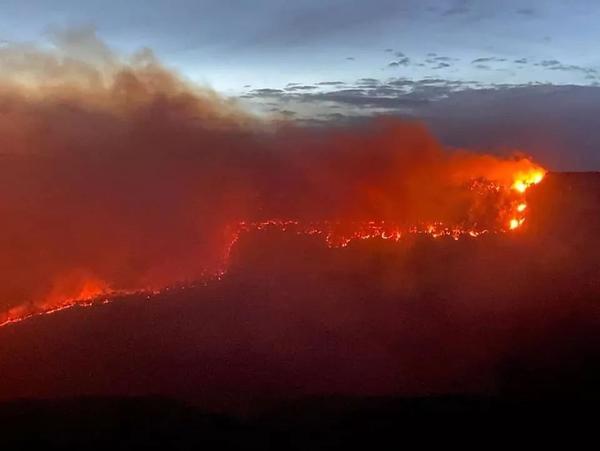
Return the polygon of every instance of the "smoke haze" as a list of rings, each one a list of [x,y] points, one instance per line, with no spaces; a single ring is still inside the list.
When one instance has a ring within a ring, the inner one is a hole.
[[[359,126],[310,129],[253,116],[210,90],[196,86],[161,65],[148,49],[127,58],[115,54],[87,30],[71,30],[54,33],[52,42],[43,46],[9,44],[0,48],[0,214],[3,220],[0,241],[0,319],[60,306],[69,300],[89,298],[112,292],[159,288],[174,283],[199,279],[225,269],[231,227],[238,222],[276,217],[310,220],[396,220],[408,225],[433,220],[450,224],[504,227],[508,218],[498,214],[511,200],[497,193],[482,195],[465,187],[474,180],[492,181],[502,187],[509,187],[518,173],[526,173],[538,167],[525,157],[502,159],[466,151],[446,152],[421,124],[381,118]]]

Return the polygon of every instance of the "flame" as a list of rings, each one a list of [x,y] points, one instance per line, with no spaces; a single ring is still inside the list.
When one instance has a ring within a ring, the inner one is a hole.
[[[66,275],[58,280],[55,284],[50,294],[43,298],[40,302],[13,307],[5,314],[4,318],[0,317],[0,327],[4,325],[21,321],[39,314],[49,314],[58,312],[76,305],[83,306],[89,306],[96,300],[103,296],[114,296],[118,291],[112,290],[107,283],[98,278],[91,275],[79,272],[75,272]]]
[[[514,181],[511,188],[518,193],[519,198],[516,202],[512,216],[508,223],[509,227],[509,230],[514,230],[520,227],[524,223],[525,219],[523,215],[527,208],[527,205],[524,199],[524,196],[527,190],[532,186],[540,183],[544,179],[546,172],[543,168],[536,168],[528,171],[515,174]]]
[[[510,220],[509,225],[509,229],[512,230],[513,230],[521,226],[523,223],[525,219],[524,218],[518,219],[519,218],[514,218]]]
[[[516,176],[512,186],[512,188],[520,193],[524,193],[531,186],[540,183],[543,179],[545,175],[545,170],[537,168],[530,171],[516,174]]]
[[[377,220],[357,221],[336,221],[328,220],[309,222],[292,219],[270,219],[259,221],[242,221],[227,228],[229,239],[224,248],[221,268],[206,275],[205,282],[212,279],[220,279],[227,271],[232,250],[242,235],[254,231],[276,230],[292,234],[322,237],[329,248],[343,248],[356,241],[375,239],[397,242],[409,235],[421,235],[433,238],[473,239],[489,233],[497,234],[518,229],[525,221],[525,213],[527,209],[525,198],[526,191],[532,186],[541,182],[546,172],[538,166],[528,171],[515,174],[510,185],[497,180],[475,179],[466,187],[483,198],[490,193],[500,194],[502,198],[512,199],[506,207],[498,207],[498,226],[492,229],[481,226],[475,221],[452,225],[437,221],[426,222],[408,226],[392,221]],[[75,307],[89,307],[110,302],[118,296],[144,293],[149,298],[171,288],[167,287],[162,289],[148,288],[129,290],[112,288],[108,283],[93,275],[81,271],[67,274],[56,282],[50,293],[39,302],[16,306],[0,317],[0,327],[25,320],[36,316],[51,314]],[[503,227],[501,218],[508,218],[508,228]]]
[[[322,236],[329,247],[334,248],[348,246],[351,242],[376,238],[391,241],[398,241],[405,235],[427,235],[433,238],[449,237],[455,240],[465,237],[475,238],[490,233],[501,233],[514,230],[522,226],[525,221],[524,214],[527,208],[525,200],[525,193],[532,186],[540,183],[546,174],[546,170],[534,165],[530,170],[517,172],[512,179],[512,184],[503,184],[497,180],[475,179],[468,188],[484,196],[490,192],[499,193],[506,197],[510,197],[516,191],[517,199],[512,201],[507,209],[500,208],[497,213],[499,222],[502,217],[510,217],[507,230],[501,226],[491,230],[478,226],[477,223],[449,225],[439,222],[423,223],[407,227],[391,222],[382,221],[344,222],[325,221],[306,223],[297,220],[275,219],[253,222],[240,222],[235,230],[233,242],[237,242],[241,234],[252,231],[277,230],[284,232],[290,232],[300,235],[315,235]]]
[[[348,246],[351,242],[372,239],[379,239],[396,242],[408,235],[423,235],[438,238],[446,237],[457,240],[463,237],[470,237],[474,238],[491,232],[487,229],[465,228],[457,226],[451,227],[439,222],[406,227],[394,222],[378,221],[361,221],[347,222],[325,221],[304,223],[296,220],[272,219],[266,221],[248,222],[241,222],[235,232],[235,241],[239,240],[240,235],[253,231],[260,231],[275,230],[292,233],[298,235],[321,236],[330,248],[342,248]]]
[[[521,193],[523,193],[525,192],[527,188],[527,184],[523,181],[522,180],[519,180],[515,181],[512,188]]]

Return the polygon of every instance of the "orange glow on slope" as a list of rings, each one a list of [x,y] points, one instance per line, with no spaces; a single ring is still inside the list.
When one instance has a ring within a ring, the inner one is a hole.
[[[228,228],[229,239],[223,251],[222,266],[206,276],[207,280],[222,277],[227,271],[231,251],[242,234],[254,231],[275,230],[300,235],[321,237],[330,248],[344,248],[354,241],[377,239],[397,242],[406,236],[428,236],[432,238],[472,239],[487,234],[505,233],[520,228],[525,221],[526,204],[525,195],[528,188],[543,181],[545,173],[543,169],[537,167],[531,171],[516,173],[511,184],[477,178],[466,187],[486,202],[488,193],[497,193],[503,201],[491,206],[497,209],[496,226],[492,228],[480,226],[476,219],[458,224],[448,224],[438,221],[434,221],[410,225],[405,225],[392,221],[377,220],[355,221],[334,221],[328,220],[309,222],[291,219],[270,219],[259,221],[242,221]],[[39,302],[17,306],[0,315],[0,327],[43,314],[50,314],[74,307],[88,307],[109,302],[116,297],[131,294],[144,294],[149,297],[162,291],[146,287],[128,290],[113,288],[101,279],[85,273],[75,273],[66,275],[55,283],[49,295]]]
[[[23,305],[12,308],[2,317],[0,317],[0,327],[19,322],[41,315],[50,315],[76,307],[81,308],[86,308],[109,303],[117,297],[137,294],[144,295],[149,299],[150,297],[161,293],[163,290],[142,289],[138,290],[113,290],[104,288],[100,291],[85,291],[84,297],[75,296],[71,298],[64,297],[46,300],[34,305]],[[91,285],[95,284],[92,280]],[[168,286],[165,290],[169,290]]]
[[[121,293],[111,289],[106,283],[101,280],[85,274],[69,274],[55,283],[55,285],[51,293],[38,303],[33,303],[17,306],[11,309],[2,317],[0,317],[0,327],[11,323],[18,322],[39,314],[51,314],[77,305],[84,306],[90,306],[97,300],[102,297],[113,296]]]

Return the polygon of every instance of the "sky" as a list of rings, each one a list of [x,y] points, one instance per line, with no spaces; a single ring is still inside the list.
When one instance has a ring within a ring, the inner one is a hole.
[[[111,0],[1,0],[0,40],[40,42],[56,28],[90,27],[113,48],[126,54],[148,46],[164,62],[191,80],[238,99],[245,107],[258,112],[311,124],[326,121],[348,122],[377,114],[393,114],[426,120],[445,143],[458,146],[530,146],[534,155],[545,149],[547,165],[559,169],[600,169],[600,136],[582,136],[582,132],[600,125],[590,116],[600,98],[600,57],[595,48],[600,39],[600,3],[590,0],[422,0],[308,0],[296,1],[256,0],[252,1],[230,0],[115,1]],[[464,130],[476,124],[478,133],[470,133],[466,140]]]

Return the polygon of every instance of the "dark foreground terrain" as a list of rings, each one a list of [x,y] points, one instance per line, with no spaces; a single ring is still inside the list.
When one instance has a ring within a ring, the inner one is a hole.
[[[4,449],[156,449],[167,450],[190,449],[255,449],[260,450],[375,449],[434,444],[446,446],[454,444],[475,446],[479,448],[495,445],[511,446],[515,444],[537,446],[555,439],[567,440],[553,443],[576,444],[585,437],[593,438],[598,399],[520,399],[456,396],[452,397],[396,398],[319,398],[287,403],[251,416],[237,416],[209,413],[184,403],[157,398],[89,398],[9,402],[0,405],[0,429]]]
[[[208,443],[234,447],[315,449],[346,444],[369,444],[383,436],[400,437],[418,434],[421,440],[438,439],[465,429],[498,431],[508,424],[531,431],[534,423],[553,424],[559,419],[594,418],[600,393],[600,174],[551,174],[530,193],[527,227],[510,234],[455,241],[451,239],[411,238],[397,244],[375,240],[353,244],[343,249],[329,249],[318,239],[274,232],[249,234],[236,246],[229,274],[205,286],[170,290],[150,300],[137,295],[110,304],[40,317],[0,329],[0,425],[2,441],[125,448],[135,445],[171,449]]]

